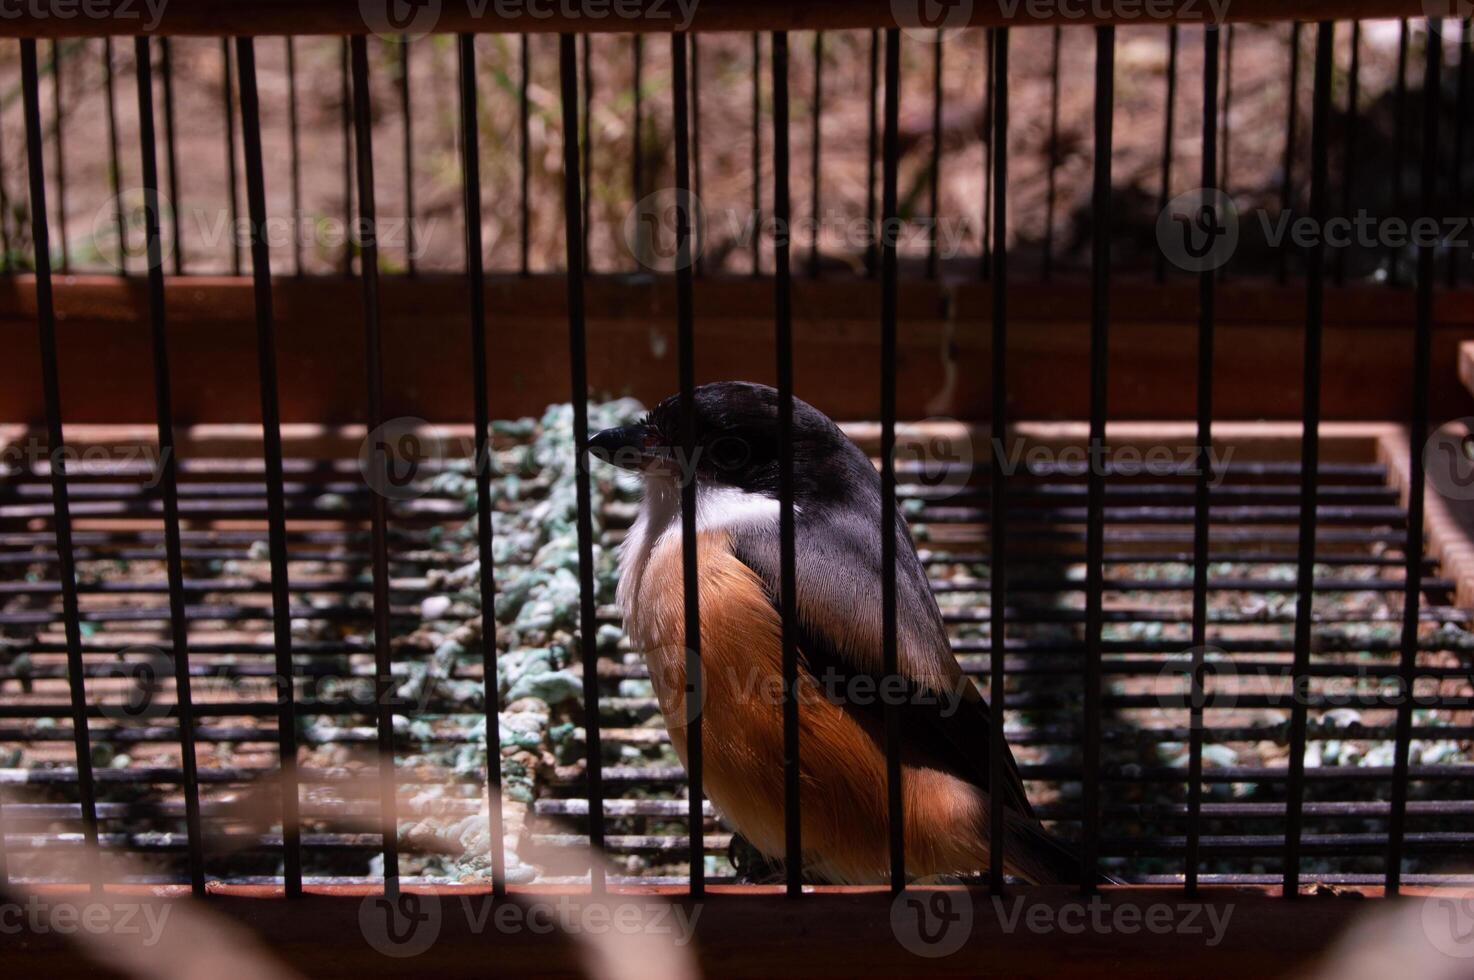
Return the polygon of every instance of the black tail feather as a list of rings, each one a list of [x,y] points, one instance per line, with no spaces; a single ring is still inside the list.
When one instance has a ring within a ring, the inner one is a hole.
[[[1004,860],[1010,870],[1034,884],[1081,884],[1083,874],[1082,857],[1074,847],[1049,832],[1033,819],[1020,816],[1014,820],[1010,820],[1009,837],[1005,845]],[[1092,884],[1124,884],[1119,880],[1097,869],[1093,877]]]

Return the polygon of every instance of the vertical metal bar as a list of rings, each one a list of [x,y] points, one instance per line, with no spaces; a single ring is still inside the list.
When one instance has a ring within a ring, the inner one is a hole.
[[[1301,23],[1296,21],[1291,23],[1289,37],[1289,75],[1287,83],[1286,112],[1286,132],[1283,152],[1280,197],[1280,211],[1287,217],[1293,209],[1293,168],[1297,137]],[[1288,276],[1289,249],[1282,247],[1277,250],[1277,276],[1279,284],[1285,284]]]
[[[693,193],[696,201],[701,202],[703,193],[701,143],[701,120],[699,34],[691,33],[689,37],[690,55],[690,88],[691,108],[690,112],[692,168],[693,172]],[[699,237],[694,242],[695,255],[695,275],[700,276],[705,273],[704,243]],[[699,236],[703,230],[698,226],[692,233]]]
[[[761,227],[761,141],[760,137],[761,83],[761,51],[760,34],[754,31],[751,36],[752,83],[751,92],[751,189],[752,205],[751,226],[756,229]],[[755,277],[761,275],[761,236],[754,233],[751,244],[751,274]]]
[[[54,513],[53,518],[60,578],[80,812],[86,845],[95,852],[98,841],[96,804],[82,654],[80,620],[66,465],[67,453],[64,437],[47,221],[36,46],[33,39],[21,39],[22,80],[30,192],[31,229],[33,242],[38,335],[49,450],[49,465]],[[99,888],[99,878],[92,883]]]
[[[1396,895],[1400,890],[1409,776],[1409,765],[1414,689],[1417,666],[1419,612],[1423,571],[1425,470],[1421,462],[1429,426],[1428,391],[1430,370],[1435,270],[1434,245],[1425,241],[1418,246],[1414,363],[1408,439],[1410,457],[1406,530],[1404,599],[1399,670],[1400,696],[1397,707],[1394,766],[1385,877],[1386,894]],[[1420,215],[1431,217],[1437,213],[1438,126],[1442,97],[1440,80],[1441,42],[1440,20],[1428,20],[1423,97],[1423,124],[1420,181]]]
[[[942,140],[943,64],[944,34],[939,30],[933,42],[932,137],[928,176],[929,190],[929,216],[932,222],[926,269],[927,279],[936,280],[938,269],[940,180],[941,170]]]
[[[110,37],[103,37],[103,60],[104,94],[108,135],[110,184],[113,198],[114,223],[118,235],[117,250],[118,269],[121,274],[126,274],[127,266],[126,230],[124,226],[122,198],[121,177],[115,90],[112,41]]]
[[[3,139],[0,139],[0,248],[3,252],[4,272],[13,272],[14,264],[10,226],[10,211],[9,198],[5,185],[4,175],[6,172],[4,162]],[[0,839],[0,864],[3,864],[4,842]],[[0,884],[5,883],[4,868],[0,866]]]
[[[980,260],[980,277],[986,281],[991,276],[991,243],[992,223],[990,217],[992,202],[993,169],[995,148],[990,135],[984,147],[982,209],[981,223],[982,235]],[[984,81],[986,89],[984,97],[984,111],[985,131],[991,128],[991,120],[994,113],[994,98],[993,81],[994,67],[993,28],[985,28],[983,32],[984,38],[986,63]]]
[[[583,103],[582,132],[582,162],[581,177],[582,183],[581,239],[583,262],[586,270],[592,271],[592,262],[589,246],[593,174],[592,165],[592,121],[594,82],[591,48],[592,35],[584,34],[582,39]]]
[[[160,71],[162,79],[165,141],[168,170],[168,186],[173,273],[177,275],[184,275],[184,246],[181,225],[181,199],[178,182],[178,166],[170,37],[160,37]]]
[[[505,895],[506,879],[499,731],[498,669],[496,635],[494,562],[491,490],[492,455],[489,437],[490,425],[486,355],[484,278],[481,235],[479,141],[474,35],[464,34],[458,36],[462,173],[472,382],[476,431],[474,445],[477,494],[477,537],[482,618],[482,659],[487,762],[490,846],[494,895]]]
[[[866,177],[866,218],[867,240],[865,263],[867,275],[872,278],[878,273],[877,201],[876,192],[877,162],[879,150],[878,104],[880,33],[877,28],[870,31]]]
[[[262,429],[275,658],[276,715],[282,809],[284,891],[289,898],[302,894],[302,870],[295,696],[282,445],[270,261],[266,227],[266,202],[253,38],[243,36],[236,41],[240,79],[240,99],[257,343],[259,388]]]
[[[589,247],[593,174],[592,165],[592,122],[594,79],[591,51],[592,35],[584,34],[582,39],[583,103],[582,132],[582,168],[581,239],[583,263],[587,271],[592,271],[592,260]]]
[[[358,192],[358,215],[365,324],[369,432],[375,432],[384,423],[382,345],[378,289],[378,254],[372,142],[372,129],[366,37],[359,35],[351,37],[352,100]],[[374,642],[382,840],[386,896],[397,897],[399,884],[393,732],[392,728],[394,688],[391,668],[389,570],[386,497],[381,493],[371,494]],[[388,463],[383,446],[371,448],[374,470],[382,474]]]
[[[231,269],[233,275],[240,276],[242,271],[242,255],[237,231],[238,203],[235,129],[234,124],[235,111],[232,80],[232,59],[229,39],[221,38],[223,64],[223,96],[225,131],[226,138],[225,147],[229,216],[229,233],[231,253]]]
[[[881,344],[882,497],[881,504],[883,662],[882,673],[886,683],[898,675],[898,614],[896,589],[897,519],[895,458],[897,306],[898,276],[897,238],[898,204],[900,29],[886,29],[881,249],[882,277]],[[904,827],[900,717],[898,706],[887,701],[884,712],[891,891],[900,892],[905,885]]]
[[[582,240],[578,140],[578,85],[574,35],[563,33],[560,37],[560,84],[563,132],[564,198],[571,383],[576,461],[577,528],[579,544],[580,633],[586,737],[590,845],[595,853],[591,868],[591,890],[598,894],[604,890],[605,877],[600,855],[604,846],[604,820],[597,659],[593,556],[592,507],[588,468],[587,357]]]
[[[406,263],[407,274],[413,277],[416,273],[415,212],[413,157],[413,137],[410,83],[410,51],[411,37],[399,37],[399,97],[402,120],[402,149],[404,173],[404,216]]]
[[[299,113],[294,38],[288,35],[285,39],[288,93],[288,109],[290,156],[290,186],[292,215],[293,265],[294,275],[302,276],[303,238],[300,228],[303,218],[301,188]]]
[[[529,35],[522,33],[519,37],[520,46],[519,65],[520,73],[519,90],[520,222],[519,258],[521,275],[530,275],[530,230],[531,219],[530,196],[530,50]],[[475,202],[479,213],[480,201]],[[475,81],[473,76],[472,82],[473,90]],[[479,142],[477,148],[479,156]]]
[[[811,279],[819,276],[819,258],[821,219],[821,157],[823,89],[823,31],[816,31],[813,40],[813,87],[811,117],[811,217],[812,235],[808,260],[808,274]]]
[[[643,36],[637,32],[631,35],[632,45],[632,127],[633,139],[631,168],[632,190],[632,205],[641,200],[644,182],[643,165],[643,144],[642,140],[644,124],[643,115]]]
[[[1408,109],[1407,73],[1410,27],[1408,19],[1404,18],[1399,21],[1399,31],[1395,83],[1392,148],[1392,208],[1395,215],[1401,218],[1405,199],[1405,181],[1404,177],[1406,133],[1406,117]],[[1388,271],[1387,280],[1389,284],[1398,285],[1400,278],[1398,247],[1390,243],[1387,246]]]
[[[1234,50],[1236,24],[1230,22],[1226,27],[1223,56],[1224,60],[1222,68],[1223,88],[1221,146],[1219,169],[1220,188],[1225,195],[1230,193],[1231,116]],[[1220,278],[1227,275],[1227,263],[1219,269]]]
[[[352,122],[352,96],[350,92],[350,41],[346,37],[340,41],[340,86],[342,162],[342,191],[345,228],[349,229],[349,243],[344,247],[342,274],[351,277],[353,270],[353,249],[351,245],[351,232],[354,226],[353,217],[353,145]]]
[[[1174,23],[1168,27],[1168,61],[1166,71],[1166,86],[1158,206],[1158,213],[1165,209],[1171,197],[1175,109],[1179,40],[1178,25]],[[1166,275],[1166,254],[1158,248],[1155,264],[1155,277],[1157,282],[1164,282]]]
[[[1045,282],[1051,281],[1053,272],[1054,219],[1056,200],[1056,187],[1059,158],[1059,123],[1061,27],[1053,26],[1052,33],[1050,104],[1046,186],[1045,219],[1041,276]]]
[[[989,738],[989,786],[1000,787],[1008,783],[1004,726],[1006,703],[1005,670],[1006,630],[1006,564],[1007,476],[1003,464],[1007,435],[1007,273],[1008,91],[1009,29],[1005,25],[992,32],[995,51],[991,86],[995,96],[991,143],[997,144],[993,210],[993,234],[991,372],[992,401],[989,428],[993,437],[990,471],[989,558],[990,593],[989,642],[991,727]],[[990,793],[990,887],[996,896],[1004,889],[1006,820],[1003,792]]]
[[[1188,824],[1186,837],[1185,886],[1189,894],[1197,893],[1200,857],[1207,617],[1207,600],[1210,535],[1210,490],[1213,480],[1212,432],[1215,307],[1215,277],[1212,268],[1199,272],[1197,407],[1197,466],[1194,492],[1192,637],[1188,785]],[[1205,26],[1201,145],[1201,187],[1212,190],[1217,184],[1218,85],[1220,25],[1210,24]]]
[[[1287,898],[1298,894],[1301,833],[1304,792],[1304,763],[1313,619],[1314,571],[1316,544],[1323,298],[1323,248],[1317,245],[1305,251],[1307,296],[1303,386],[1304,394],[1299,523],[1297,592],[1292,673],[1293,692],[1288,770],[1283,889]],[[1325,214],[1327,151],[1334,24],[1322,21],[1318,26],[1313,98],[1309,218],[1319,227],[1323,227]]]
[[[682,454],[685,461],[695,461],[695,416],[694,319],[691,222],[689,135],[686,34],[674,31],[671,37],[671,53],[675,152],[677,321]],[[703,704],[698,571],[697,502],[695,477],[681,481],[681,499],[686,692],[687,715],[688,825],[690,892],[694,896],[704,893],[703,728],[701,711],[689,708]]]
[[[796,524],[793,445],[793,372],[791,282],[790,187],[788,53],[787,34],[773,34],[774,213],[777,233],[774,240],[775,336],[778,393],[780,537],[780,603],[783,687],[785,866],[787,896],[801,895],[803,874],[797,630],[796,569]]]
[[[1112,196],[1111,177],[1115,37],[1113,26],[1100,26],[1096,29],[1096,54],[1094,108],[1094,151],[1091,285],[1092,289],[1089,452],[1087,516],[1086,659],[1084,698],[1083,759],[1083,836],[1081,882],[1084,891],[1091,892],[1096,886],[1100,829],[1100,742],[1101,734],[1104,522],[1104,479],[1108,375],[1110,242]]]
[[[1346,123],[1343,145],[1343,160],[1340,211],[1341,216],[1350,218],[1355,182],[1356,148],[1359,120],[1360,33],[1361,21],[1352,21],[1350,61],[1348,69]],[[1334,273],[1336,285],[1344,284],[1350,246],[1336,250]]]
[[[1454,120],[1452,183],[1450,198],[1457,206],[1461,206],[1464,197],[1463,174],[1465,155],[1465,120],[1468,113],[1468,103],[1471,69],[1471,26],[1471,18],[1466,16],[1463,20],[1461,26]],[[1468,245],[1461,247],[1456,245],[1449,248],[1447,267],[1447,284],[1449,288],[1457,287],[1460,278],[1459,263],[1468,253]]]
[[[157,425],[159,484],[162,495],[170,628],[185,799],[188,861],[192,892],[197,898],[205,895],[204,863],[191,684],[189,670],[189,639],[183,575],[178,492],[178,467],[174,434],[165,301],[163,260],[158,209],[158,180],[152,94],[152,71],[148,37],[135,37],[135,49],[142,183],[145,196],[145,223],[148,289]]]
[[[58,244],[60,248],[59,269],[64,275],[70,271],[70,251],[68,242],[67,217],[66,178],[64,155],[64,128],[62,56],[61,41],[54,38],[50,44],[50,62],[52,78],[53,138],[53,149],[55,164],[55,182],[58,218],[57,225]]]
[[[13,270],[11,244],[8,222],[9,210],[8,201],[4,186],[3,176],[0,176],[0,240],[3,244],[4,256],[4,268],[7,273]],[[4,814],[4,794],[0,792],[0,887],[8,886],[10,879],[8,858],[7,835]],[[0,158],[0,175],[4,173],[3,158]]]

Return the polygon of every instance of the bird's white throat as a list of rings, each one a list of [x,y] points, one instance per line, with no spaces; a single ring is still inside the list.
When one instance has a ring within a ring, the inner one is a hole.
[[[644,483],[644,493],[638,515],[621,548],[619,561],[620,575],[617,601],[627,615],[634,585],[640,578],[651,554],[669,537],[679,538],[681,534],[681,484],[676,478],[647,473]],[[761,526],[776,527],[780,511],[779,501],[760,493],[747,492],[734,487],[708,484],[698,481],[696,499],[697,533]]]

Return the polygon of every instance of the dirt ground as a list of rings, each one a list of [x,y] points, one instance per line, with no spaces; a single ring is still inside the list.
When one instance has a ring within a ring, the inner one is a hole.
[[[399,44],[370,38],[376,187],[384,269],[406,271],[412,238],[416,270],[459,271],[463,258],[455,41],[435,34],[409,45],[411,152],[406,162]],[[338,272],[350,258],[343,220],[348,213],[342,40],[316,37],[294,40],[298,139],[292,147],[286,41],[262,37],[256,44],[274,270],[307,272]],[[243,167],[237,121],[237,203],[230,205],[222,44],[209,38],[171,41],[177,193],[183,270],[226,273],[234,267],[230,216],[244,211]],[[61,41],[61,166],[54,133],[47,139],[48,204],[55,220],[65,180],[65,259],[72,270],[116,271],[118,247],[109,149],[104,41]],[[701,195],[706,212],[705,270],[747,272],[752,201],[752,41],[749,35],[700,35],[699,110]],[[1168,29],[1157,24],[1117,31],[1114,171],[1117,264],[1147,268],[1155,257],[1152,229],[1160,199]],[[820,243],[828,266],[852,265],[865,237],[870,32],[824,35],[821,109],[818,114]],[[1289,100],[1289,24],[1234,27],[1227,92],[1228,184],[1239,205],[1278,209]],[[941,44],[944,135],[939,184],[939,249],[959,256],[947,271],[972,274],[981,241],[985,160],[981,131],[987,74],[983,31],[968,31]],[[623,232],[634,196],[633,39],[625,34],[592,38],[591,263],[597,272],[638,269]],[[483,237],[489,269],[519,268],[522,215],[519,121],[520,41],[513,36],[478,37]],[[1014,29],[1011,41],[1009,240],[1021,269],[1036,267],[1048,215],[1052,29]],[[1057,268],[1079,270],[1088,265],[1094,35],[1086,26],[1061,30],[1054,238]],[[1354,203],[1375,210],[1399,206],[1389,195],[1399,117],[1406,146],[1416,147],[1417,97],[1399,115],[1395,93],[1398,23],[1363,24]],[[556,36],[529,39],[529,266],[534,272],[563,266],[561,127]],[[901,171],[901,211],[919,222],[901,246],[914,259],[927,251],[934,43],[903,35],[902,133],[908,151]],[[0,153],[11,259],[30,262],[18,43],[0,42]],[[643,42],[641,192],[650,194],[673,184],[670,49],[666,37],[649,36]],[[1170,183],[1174,195],[1199,185],[1202,29],[1185,25],[1181,30]],[[813,213],[814,35],[790,36],[792,199],[796,219]],[[121,39],[111,45],[119,170],[116,183],[126,205],[137,201],[140,178],[133,45]],[[1293,195],[1302,200],[1306,184],[1314,29],[1302,28]],[[765,208],[772,204],[771,38],[761,41],[760,197]],[[1350,30],[1337,34],[1331,164],[1333,184],[1342,167]],[[48,131],[56,119],[50,44],[41,45],[43,118]],[[1410,93],[1421,87],[1422,28],[1414,27],[1408,71]],[[1246,271],[1265,268],[1269,258],[1250,241],[1234,261]],[[142,269],[141,238],[134,228],[126,265]],[[406,170],[412,170],[414,234],[407,233]],[[1457,31],[1448,31],[1444,61],[1457,62]],[[795,227],[797,256],[807,252],[808,224]],[[1402,154],[1411,187],[1417,153]],[[293,194],[292,160],[300,166],[300,195]],[[163,112],[163,89],[156,70],[156,112]],[[1375,254],[1356,271],[1375,273]]]

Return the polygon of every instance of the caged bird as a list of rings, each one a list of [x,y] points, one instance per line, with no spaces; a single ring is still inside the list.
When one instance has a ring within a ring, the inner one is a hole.
[[[958,665],[904,516],[896,513],[897,660],[903,684],[883,675],[881,477],[867,456],[828,416],[795,397],[792,424],[802,860],[808,877],[840,885],[886,882],[890,868],[884,718],[886,701],[900,712],[904,852],[908,874],[918,878],[978,875],[990,866],[990,793],[1002,792],[1006,816],[1005,871],[1032,884],[1079,881],[1081,860],[1036,820],[1011,752],[1005,744],[1003,785],[990,786],[990,707]],[[593,457],[641,474],[644,492],[639,514],[620,551],[617,599],[630,640],[642,651],[675,751],[686,765],[688,720],[699,712],[702,723],[704,793],[737,832],[777,868],[785,852],[778,393],[771,386],[721,381],[694,389],[694,453],[684,459],[680,398],[667,398],[637,424],[604,430],[589,440]],[[700,704],[687,704],[681,491],[684,480],[695,482],[701,671]]]

